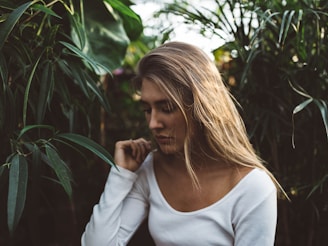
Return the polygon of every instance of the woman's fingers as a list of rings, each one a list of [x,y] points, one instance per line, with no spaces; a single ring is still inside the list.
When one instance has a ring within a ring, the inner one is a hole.
[[[142,138],[141,138],[134,140],[129,140],[131,141],[131,145],[132,155],[138,163],[141,163],[149,152],[151,147],[150,142]]]
[[[140,166],[151,149],[151,142],[141,138],[138,139],[132,140],[133,139],[128,140],[120,141],[116,143],[114,159],[118,165],[134,171]]]

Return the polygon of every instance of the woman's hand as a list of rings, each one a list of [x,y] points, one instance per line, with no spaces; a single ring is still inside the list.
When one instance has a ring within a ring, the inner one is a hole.
[[[114,160],[116,164],[117,165],[131,171],[136,171],[140,166],[151,149],[151,142],[144,139],[144,138],[140,138],[135,140],[130,140],[118,141],[115,145]]]

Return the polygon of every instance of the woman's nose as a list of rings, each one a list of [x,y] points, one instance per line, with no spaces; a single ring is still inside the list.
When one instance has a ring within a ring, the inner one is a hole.
[[[149,129],[153,129],[162,128],[163,126],[163,125],[160,119],[158,114],[156,112],[152,111],[150,115],[149,121],[148,123]]]

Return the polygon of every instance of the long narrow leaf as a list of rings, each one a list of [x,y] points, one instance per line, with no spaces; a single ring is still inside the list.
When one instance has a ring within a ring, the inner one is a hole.
[[[110,112],[110,105],[108,101],[106,96],[104,95],[100,89],[96,84],[94,80],[93,80],[89,74],[85,73],[85,74],[87,85],[94,93],[98,99],[99,101],[106,111],[106,112]]]
[[[33,9],[34,9],[44,12],[46,14],[56,17],[60,19],[62,19],[62,17],[58,15],[51,9],[46,7],[46,6],[39,4],[35,4],[33,5]]]
[[[72,197],[72,192],[71,179],[72,181],[70,170],[65,163],[60,157],[55,149],[53,149],[48,143],[45,147],[46,151],[46,154],[49,160],[50,161],[46,163],[50,165],[50,166],[55,172],[61,185],[62,185],[64,189],[70,198]]]
[[[86,33],[84,23],[77,17],[79,16],[75,14],[70,16],[72,32],[71,35],[74,42],[81,50],[85,47],[86,41]],[[83,14],[83,13],[84,12],[80,13]],[[82,0],[81,3],[82,5]]]
[[[49,129],[50,130],[53,132],[55,131],[54,127],[49,125],[27,125],[29,126],[25,126],[20,132],[17,138],[17,140],[21,138],[24,134],[30,130],[37,128]]]
[[[81,70],[80,67],[79,67],[74,64],[69,64],[69,68],[71,73],[72,73],[72,80],[74,80],[79,86],[83,92],[86,97],[89,98],[90,96],[90,92],[87,85],[87,80],[85,77],[84,70]]]
[[[69,141],[79,145],[89,150],[95,154],[107,163],[113,166],[115,166],[113,159],[109,152],[103,147],[92,140],[84,136],[72,133],[63,133],[57,135],[57,138],[61,139],[65,139]]]
[[[7,38],[12,30],[19,19],[29,6],[31,6],[32,2],[28,2],[20,6],[16,9],[10,14],[5,22],[1,23],[0,28],[0,50],[1,50]]]
[[[28,165],[26,160],[23,156],[16,154],[12,159],[10,167],[9,176],[8,200],[7,202],[8,226],[9,230],[12,234],[16,227],[20,219],[24,209],[25,205],[28,174]]]
[[[110,69],[106,67],[101,64],[98,63],[92,59],[92,58],[85,54],[80,50],[76,47],[66,42],[62,41],[59,42],[71,51],[76,55],[87,62],[93,69],[95,72],[99,73],[101,69],[102,69],[108,73],[111,73]]]
[[[298,88],[296,88],[296,85],[295,87],[289,79],[289,84],[294,91],[300,95],[301,95],[307,98],[312,98],[301,86],[297,85]]]
[[[23,124],[25,127],[26,123],[27,109],[29,94],[31,84],[37,67],[41,58],[43,54],[43,52],[42,52],[36,62],[33,67],[27,83],[24,95],[23,113]]]
[[[39,95],[37,108],[36,117],[37,124],[41,124],[44,118],[44,117],[48,103],[51,101],[52,93],[52,87],[54,83],[54,72],[53,65],[51,62],[47,62],[44,67],[40,83],[40,91]]]
[[[294,115],[301,111],[309,104],[313,101],[313,98],[310,98],[306,100],[301,103],[294,108],[292,116],[292,145],[294,149],[295,147],[295,135],[294,131],[295,133]]]
[[[306,106],[312,102],[314,100],[311,98],[309,99],[308,99],[304,101],[298,105],[293,109],[293,115],[294,115],[299,112],[303,110]]]
[[[291,10],[291,11],[288,10],[284,12],[280,29],[279,37],[278,41],[280,44],[284,44],[286,38],[291,24],[292,19],[295,13],[295,10]]]
[[[328,180],[328,174],[326,174],[322,179],[317,182],[317,184],[315,184],[311,190],[306,198],[307,199],[309,199],[315,191],[316,191],[320,188],[321,190],[322,188],[327,180]]]
[[[315,103],[318,107],[320,111],[325,128],[326,132],[327,140],[328,138],[328,111],[326,102],[323,100],[314,100]]]
[[[3,90],[5,90],[5,88],[8,78],[8,70],[7,63],[3,54],[1,52],[0,55],[0,77],[2,81],[3,85],[2,83]]]
[[[285,30],[284,26],[285,27],[286,18],[287,14],[288,16],[289,10],[288,10],[284,12],[283,15],[281,24],[279,34],[278,42],[281,43],[282,43],[282,37]]]

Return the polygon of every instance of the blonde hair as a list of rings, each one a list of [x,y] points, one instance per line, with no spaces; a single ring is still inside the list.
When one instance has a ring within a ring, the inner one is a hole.
[[[166,92],[169,97],[179,108],[184,116],[187,126],[187,135],[184,146],[184,153],[186,162],[186,166],[194,184],[199,187],[198,180],[193,167],[191,157],[193,141],[192,134],[192,123],[198,125],[204,135],[206,142],[206,146],[202,150],[206,155],[206,149],[209,149],[212,154],[212,158],[216,158],[222,160],[227,163],[249,167],[263,169],[271,178],[277,187],[281,188],[278,182],[262,163],[262,161],[255,152],[248,138],[244,123],[235,105],[235,101],[224,84],[217,68],[210,58],[202,50],[195,46],[186,43],[178,42],[169,42],[151,51],[140,60],[138,66],[137,75],[134,81],[137,89],[141,88],[142,80],[147,79],[155,83]]]

